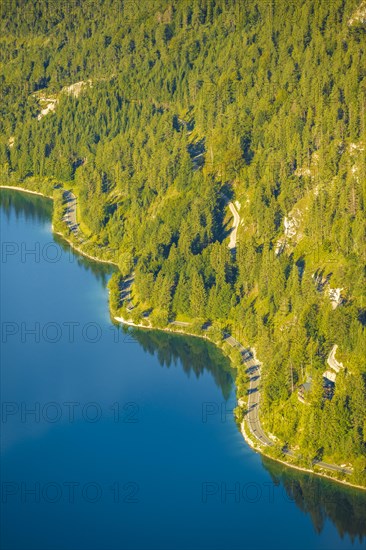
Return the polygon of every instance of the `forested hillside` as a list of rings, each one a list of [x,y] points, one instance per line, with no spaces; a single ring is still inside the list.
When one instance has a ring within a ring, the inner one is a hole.
[[[157,327],[174,319],[212,324],[218,330],[227,330],[243,343],[254,346],[263,365],[261,415],[264,427],[282,443],[299,447],[305,457],[323,456],[352,463],[359,473],[366,467],[365,328],[364,294],[366,167],[366,4],[364,0],[177,0],[62,0],[2,0],[0,54],[1,63],[0,150],[1,184],[60,185],[79,196],[80,226],[91,242],[114,253],[124,277],[134,269],[133,316],[136,321],[147,311]],[[322,375],[328,369],[327,358],[334,345],[338,345],[336,360],[342,363],[331,398],[325,398]],[[228,249],[231,216],[226,198],[235,201],[241,220],[235,252]],[[305,403],[298,401],[298,387],[307,380],[311,386]],[[116,292],[121,279],[112,280]],[[114,293],[114,308],[120,305]]]

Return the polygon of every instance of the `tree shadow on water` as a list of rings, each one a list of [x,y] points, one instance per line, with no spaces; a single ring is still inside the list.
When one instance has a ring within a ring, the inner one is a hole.
[[[198,378],[205,372],[211,373],[217,385],[221,390],[225,401],[229,398],[233,387],[235,375],[229,359],[223,355],[221,351],[212,343],[199,338],[166,333],[162,331],[148,330],[128,329],[131,338],[135,339],[143,348],[147,352],[156,357],[161,365],[169,368],[173,365],[181,364],[184,372],[189,376],[193,373]]]
[[[334,524],[341,538],[346,534],[353,540],[366,541],[366,492],[349,487],[342,486],[335,482],[286,467],[266,457],[262,457],[263,465],[269,473],[275,486],[283,488],[283,500],[293,502],[303,512],[309,516],[317,533],[322,533],[327,520]]]

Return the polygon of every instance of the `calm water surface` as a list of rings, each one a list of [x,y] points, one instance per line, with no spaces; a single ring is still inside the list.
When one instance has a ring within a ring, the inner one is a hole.
[[[39,197],[3,190],[1,196],[1,239],[2,243],[1,310],[2,341],[1,374],[2,423],[1,428],[1,548],[5,550],[220,549],[271,548],[291,549],[296,548],[366,548],[366,494],[285,468],[253,452],[241,438],[230,411],[235,405],[233,374],[227,361],[215,347],[199,339],[167,335],[163,333],[131,330],[127,332],[113,325],[109,319],[107,282],[113,268],[90,262],[75,254],[51,233],[51,202]]]

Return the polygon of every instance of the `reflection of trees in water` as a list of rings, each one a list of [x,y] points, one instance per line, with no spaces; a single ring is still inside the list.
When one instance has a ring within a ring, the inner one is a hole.
[[[87,271],[91,271],[96,278],[102,282],[103,286],[106,286],[110,276],[117,268],[111,264],[101,263],[90,259],[74,250],[60,235],[53,234],[53,239],[63,251],[73,257],[75,262],[78,266],[82,267]]]
[[[304,513],[309,514],[316,531],[321,532],[327,519],[335,525],[340,536],[349,535],[352,541],[359,538],[360,542],[366,537],[366,496],[365,492],[340,485],[322,478],[286,467],[265,457],[261,457],[264,466],[270,474],[275,485],[283,485],[287,498],[295,503]]]
[[[51,199],[18,191],[3,189],[0,193],[0,204],[1,212],[9,219],[12,212],[14,213],[17,219],[22,216],[27,220],[38,221],[43,223],[47,222],[51,223],[53,206]],[[101,281],[105,287],[110,276],[116,268],[109,264],[104,264],[91,260],[84,256],[73,251],[69,244],[59,235],[52,235],[53,239],[62,250],[72,256],[76,263],[87,271],[91,271],[97,279]]]
[[[3,189],[0,190],[0,205],[2,213],[9,219],[11,212],[15,213],[16,219],[23,215],[27,221],[28,220],[44,222],[51,222],[53,208],[51,199],[18,191]]]
[[[145,351],[156,356],[162,366],[169,367],[181,363],[184,371],[188,376],[193,372],[197,378],[205,371],[211,372],[218,387],[220,387],[224,398],[228,399],[233,385],[234,373],[229,361],[215,345],[211,343],[198,338],[171,334],[159,331],[127,329],[130,333],[132,338],[139,342]]]
[[[225,400],[229,397],[233,383],[234,373],[230,366],[230,362],[215,345],[201,339],[165,333],[161,331],[132,330],[133,338],[141,344],[144,350],[157,357],[161,365],[169,367],[173,364],[181,363],[184,371],[188,376],[193,372],[198,378],[205,370],[211,372],[216,383],[221,389]],[[21,214],[26,220],[30,219],[41,222],[51,222],[52,216],[52,200],[38,196],[9,190],[2,190],[0,194],[0,203],[1,209],[8,218],[13,211],[18,218]],[[63,251],[73,256],[78,265],[89,271],[106,285],[109,277],[116,268],[109,264],[105,264],[94,261],[74,251],[64,239],[57,235],[53,235],[53,239]]]

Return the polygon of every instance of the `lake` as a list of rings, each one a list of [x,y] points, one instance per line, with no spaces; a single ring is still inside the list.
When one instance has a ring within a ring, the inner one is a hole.
[[[68,245],[51,233],[52,201],[19,192],[1,190],[1,326],[2,330],[1,373],[1,549],[10,550],[218,549],[272,548],[285,549],[308,549],[366,548],[366,494],[280,465],[253,452],[240,435],[231,411],[235,406],[234,372],[228,361],[215,346],[203,340],[146,330],[126,329],[113,325],[109,317],[107,283],[114,267],[92,262],[72,252]]]

